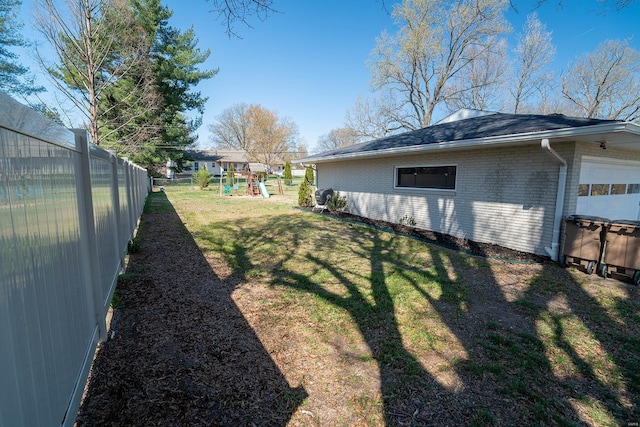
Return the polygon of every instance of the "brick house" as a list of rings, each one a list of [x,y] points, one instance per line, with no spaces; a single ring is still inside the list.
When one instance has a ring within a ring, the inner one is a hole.
[[[301,162],[316,165],[317,188],[332,188],[346,196],[350,213],[395,223],[404,217],[413,218],[417,227],[479,242],[490,243],[525,252],[548,256],[557,261],[561,247],[563,217],[573,214],[595,215],[615,219],[640,219],[640,125],[626,122],[569,117],[561,115],[519,115],[463,110],[432,126],[306,157]]]

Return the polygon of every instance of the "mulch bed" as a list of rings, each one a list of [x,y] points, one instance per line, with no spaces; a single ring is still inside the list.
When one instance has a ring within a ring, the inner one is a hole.
[[[140,229],[141,249],[130,256],[127,273],[119,283],[117,291],[124,305],[116,322],[113,338],[102,344],[97,352],[84,401],[77,415],[76,425],[149,425],[284,426],[305,396],[303,390],[290,387],[231,297],[233,280],[221,280],[204,257],[175,213],[153,213],[144,215]]]
[[[409,226],[372,219],[344,212],[333,212],[326,210],[320,214],[333,216],[341,219],[371,226],[379,229],[409,236],[423,240],[427,242],[473,255],[511,261],[542,263],[551,262],[549,257],[518,251],[492,244],[477,242],[471,240],[458,238],[453,236]]]

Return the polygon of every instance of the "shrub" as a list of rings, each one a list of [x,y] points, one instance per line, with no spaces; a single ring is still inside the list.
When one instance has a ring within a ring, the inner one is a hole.
[[[401,225],[406,226],[410,226],[412,227],[416,225],[416,221],[415,220],[412,216],[406,215],[403,216],[403,217],[399,219],[398,224]]]
[[[326,204],[327,208],[332,212],[345,212],[347,209],[347,205],[346,196],[341,196],[337,190]]]
[[[209,181],[212,175],[207,171],[206,165],[202,165],[204,166],[196,172],[194,173],[194,177],[196,181],[201,190],[209,186]]]
[[[304,207],[311,207],[315,204],[313,199],[314,193],[314,175],[312,167],[307,167],[305,173],[305,177],[300,185],[299,189],[298,198],[298,202],[299,206]]]
[[[284,183],[286,185],[291,185],[292,183],[293,178],[291,169],[291,165],[289,161],[288,160],[285,164],[283,175]]]
[[[310,207],[314,206],[313,193],[313,187],[306,179],[301,182],[299,189],[298,196],[298,203],[300,207]]]
[[[315,182],[313,168],[309,166],[309,167],[306,168],[305,173],[305,181],[306,181],[312,186],[313,186]]]
[[[140,241],[137,236],[135,237],[134,237],[130,240],[129,241],[127,245],[128,254],[133,254],[139,252],[141,247]]]
[[[226,177],[226,184],[229,186],[233,186],[235,183],[234,168],[232,162],[229,166]]]

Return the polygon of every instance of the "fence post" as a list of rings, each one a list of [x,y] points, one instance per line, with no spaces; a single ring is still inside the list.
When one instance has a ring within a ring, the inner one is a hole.
[[[102,315],[102,304],[97,243],[94,216],[90,168],[91,158],[89,136],[87,131],[83,129],[73,129],[77,144],[81,151],[80,158],[79,189],[80,227],[84,237],[81,236],[87,246],[89,290],[88,305],[93,312],[98,329],[98,342],[102,342],[106,340],[107,336],[106,325],[106,314]]]
[[[122,247],[124,231],[123,230],[123,226],[121,218],[119,188],[119,181],[118,160],[117,153],[112,150],[108,150],[111,156],[112,172],[112,180],[111,185],[113,190],[112,193],[112,202],[114,211],[114,215],[116,219],[116,228],[117,236],[116,238],[117,252],[120,258],[120,268],[123,269],[125,265],[126,245]]]
[[[133,185],[134,181],[131,165],[127,159],[125,159],[126,169],[125,177],[126,176],[127,199],[129,218],[129,230],[127,230],[129,240],[133,238],[136,225],[137,205],[135,201]]]

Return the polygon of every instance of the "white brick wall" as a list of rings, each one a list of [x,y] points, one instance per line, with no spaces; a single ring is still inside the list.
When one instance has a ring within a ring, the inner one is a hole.
[[[419,227],[480,242],[493,243],[517,250],[546,255],[544,247],[549,246],[551,242],[559,164],[537,144],[528,146],[476,150],[450,151],[446,153],[434,153],[379,159],[361,160],[317,165],[319,188],[333,188],[347,196],[350,211],[355,214],[396,223],[405,215],[413,217]],[[394,189],[395,166],[442,165],[457,164],[457,191],[436,191],[409,189]],[[557,145],[571,155],[573,144]]]
[[[520,251],[546,255],[545,246],[551,246],[558,176],[560,164],[537,143],[524,146],[456,151],[330,163],[317,164],[317,188],[333,188],[346,196],[351,213],[396,223],[405,215],[413,217],[418,227],[480,242],[492,243]],[[567,216],[575,212],[581,155],[600,156],[640,160],[640,153],[611,149],[603,150],[596,144],[567,142],[552,143],[552,148],[568,161],[568,175],[564,211]],[[409,189],[394,189],[395,166],[457,165],[457,191],[436,191]]]

